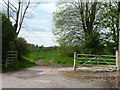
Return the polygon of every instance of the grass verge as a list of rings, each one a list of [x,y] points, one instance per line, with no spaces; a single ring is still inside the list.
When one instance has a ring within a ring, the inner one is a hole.
[[[3,68],[2,69],[2,73],[14,71],[18,71],[22,69],[35,66],[35,63],[30,62],[26,60],[20,60],[22,61],[17,61],[15,62],[11,65],[7,67]]]

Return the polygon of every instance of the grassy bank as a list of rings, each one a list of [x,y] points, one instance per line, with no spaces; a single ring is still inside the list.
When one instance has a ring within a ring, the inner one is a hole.
[[[28,54],[24,56],[22,60],[19,60],[14,63],[10,66],[6,68],[2,68],[2,72],[16,71],[26,68],[34,66],[36,66],[35,62],[38,61],[42,61],[43,65],[46,66],[52,65],[55,66],[72,66],[73,64],[73,57],[71,57],[63,56],[59,55],[57,50],[53,50],[51,51],[44,51],[34,52],[28,53]]]
[[[26,60],[19,60],[21,61],[17,61],[11,65],[7,67],[3,68],[2,67],[2,71],[3,73],[13,71],[18,71],[22,69],[35,66],[35,63],[30,62]]]

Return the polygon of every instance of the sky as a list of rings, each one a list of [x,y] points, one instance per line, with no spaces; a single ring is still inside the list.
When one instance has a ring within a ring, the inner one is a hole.
[[[52,15],[53,15],[52,13],[56,10],[56,6],[55,2],[47,2],[43,3],[43,2],[39,4],[37,4],[37,6],[33,8],[29,8],[28,11],[27,15],[26,13],[26,18],[24,20],[23,27],[20,32],[19,34],[19,38],[20,37],[26,38],[24,39],[29,43],[41,46],[42,45],[47,46],[45,47],[50,46],[59,45],[56,42],[55,36],[52,34],[52,30],[54,26],[52,19]]]
[[[24,21],[22,28],[19,34],[19,38],[20,37],[26,38],[24,39],[29,43],[41,46],[42,45],[47,46],[51,46],[58,45],[57,41],[56,43],[56,39],[55,37],[52,33],[52,30],[54,26],[52,19],[52,15],[54,14],[52,14],[56,9],[56,3],[54,3],[60,0],[30,0],[32,1],[31,5],[32,4],[35,2],[39,2],[40,3],[35,5],[37,6],[33,8],[29,8],[25,18]],[[10,0],[10,1],[14,3],[14,0]],[[23,0],[25,1],[27,0]]]

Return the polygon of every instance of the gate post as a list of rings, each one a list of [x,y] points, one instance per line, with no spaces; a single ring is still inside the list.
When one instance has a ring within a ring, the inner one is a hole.
[[[76,64],[77,56],[77,52],[74,52],[74,63],[73,70],[76,71]]]
[[[119,52],[117,50],[117,56],[116,54],[117,58],[116,56],[117,63],[116,61],[117,70],[120,71],[120,49]]]
[[[119,32],[119,36],[118,49],[118,65],[117,70],[120,71],[120,3],[119,1],[118,6],[119,18],[118,28]]]
[[[118,59],[118,50],[116,48],[116,67],[118,71],[120,69],[118,68],[119,66],[118,62],[119,64]]]

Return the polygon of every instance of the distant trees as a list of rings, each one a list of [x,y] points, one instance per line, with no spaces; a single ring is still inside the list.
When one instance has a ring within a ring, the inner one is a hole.
[[[55,27],[53,30],[54,35],[57,37],[57,40],[62,49],[62,47],[76,47],[78,48],[78,52],[84,53],[99,54],[104,54],[102,53],[109,54],[113,54],[114,53],[114,49],[112,49],[116,46],[117,48],[118,36],[118,28],[117,30],[118,24],[118,20],[117,3],[113,3],[91,2],[81,2],[81,0],[77,0],[79,1],[75,1],[69,2],[70,1],[63,2],[59,2],[57,5],[57,10],[53,15]],[[112,45],[112,48],[108,48],[111,47]],[[112,50],[109,50],[110,49]]]

